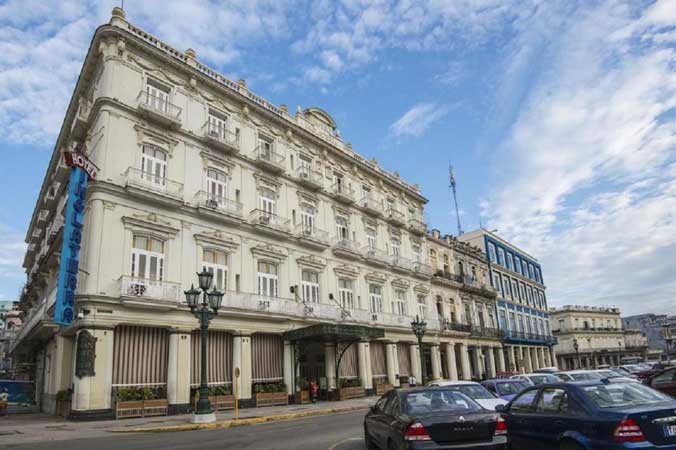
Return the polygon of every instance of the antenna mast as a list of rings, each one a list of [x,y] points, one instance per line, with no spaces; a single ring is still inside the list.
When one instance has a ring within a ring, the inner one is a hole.
[[[452,190],[453,197],[457,221],[458,236],[463,234],[460,218],[456,190],[456,181],[454,173],[453,166],[449,164],[449,172],[450,186]]]

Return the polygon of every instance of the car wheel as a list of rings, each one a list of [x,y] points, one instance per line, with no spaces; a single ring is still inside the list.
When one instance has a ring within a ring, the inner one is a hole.
[[[567,442],[563,442],[560,447],[561,450],[586,450],[585,448],[574,442],[568,441]]]
[[[370,435],[365,425],[364,428],[364,440],[366,448],[371,450],[375,449],[379,448],[378,447],[373,440]]]

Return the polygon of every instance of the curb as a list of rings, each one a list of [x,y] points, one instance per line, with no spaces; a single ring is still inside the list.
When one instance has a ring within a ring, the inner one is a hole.
[[[171,432],[201,430],[205,429],[209,430],[257,424],[271,422],[295,419],[312,416],[319,416],[368,409],[368,406],[354,406],[352,407],[334,408],[283,414],[259,417],[238,419],[230,419],[218,422],[203,424],[194,424],[190,423],[186,424],[124,429],[114,429],[106,431],[116,433],[158,432]]]

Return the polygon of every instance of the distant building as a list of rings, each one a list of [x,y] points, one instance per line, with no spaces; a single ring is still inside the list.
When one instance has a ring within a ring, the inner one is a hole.
[[[560,308],[550,308],[549,312],[553,333],[559,339],[555,348],[558,360],[558,367],[563,370],[569,370],[581,368],[595,368],[601,365],[619,365],[631,358],[646,359],[648,347],[648,339],[640,330],[623,327],[619,307],[598,307],[574,305],[568,305]]]
[[[648,346],[651,351],[660,351],[664,354],[673,354],[674,350],[674,339],[676,336],[676,316],[671,316],[647,313],[622,318],[624,328],[641,330],[646,336],[648,340]]]
[[[14,375],[13,369],[12,359],[9,354],[9,350],[15,338],[18,331],[22,324],[21,317],[21,313],[14,302],[0,302],[0,372],[2,372],[5,378]]]

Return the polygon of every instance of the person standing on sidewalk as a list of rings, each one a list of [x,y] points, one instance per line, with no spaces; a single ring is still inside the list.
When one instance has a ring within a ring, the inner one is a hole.
[[[7,414],[8,400],[8,391],[5,387],[0,393],[0,415],[4,415],[3,416]]]
[[[310,395],[312,403],[316,403],[318,391],[318,385],[315,380],[316,379],[312,378],[309,384],[310,390]]]

